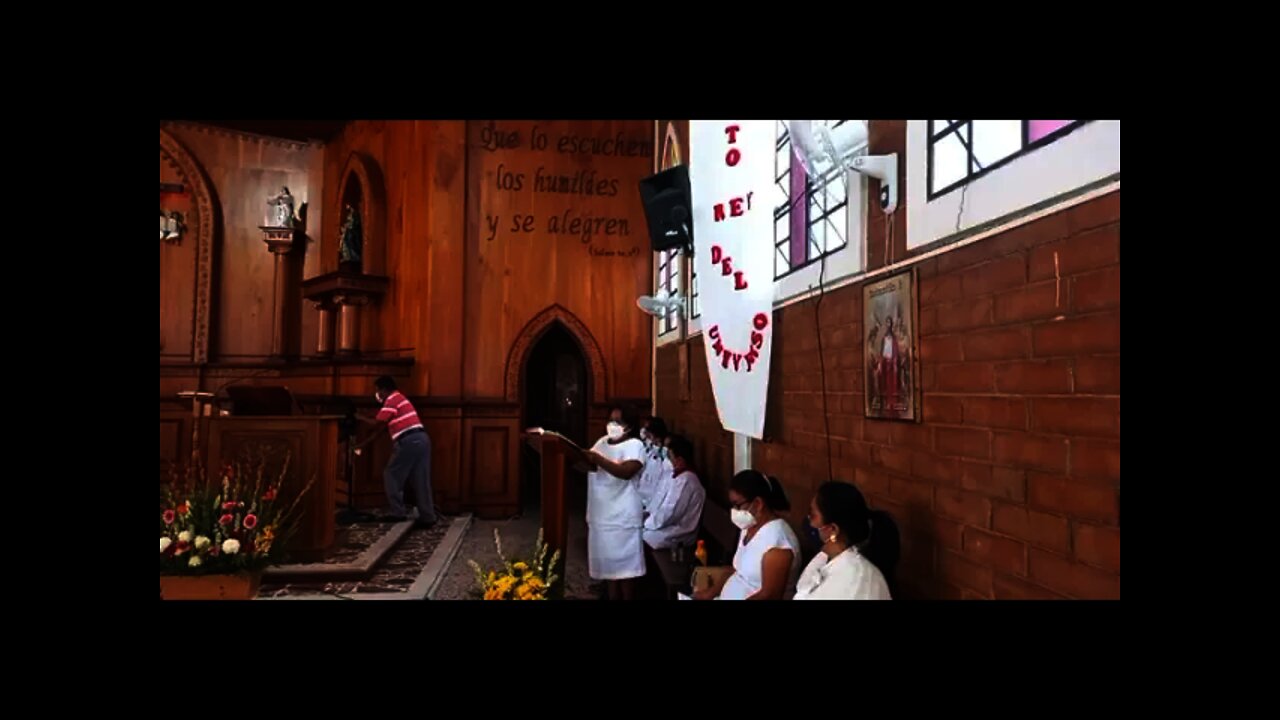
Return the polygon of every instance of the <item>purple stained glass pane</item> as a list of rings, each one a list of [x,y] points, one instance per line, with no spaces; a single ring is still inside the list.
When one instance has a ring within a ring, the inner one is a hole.
[[[807,262],[807,228],[808,224],[807,177],[804,167],[794,153],[791,153],[789,207],[790,211],[790,236],[789,251],[791,267],[797,267]]]
[[[1033,143],[1054,132],[1077,121],[1075,120],[1029,120],[1028,141]]]

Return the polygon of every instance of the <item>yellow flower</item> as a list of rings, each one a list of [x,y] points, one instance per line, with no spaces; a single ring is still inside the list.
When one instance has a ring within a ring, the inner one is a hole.
[[[536,577],[531,577],[525,581],[527,585],[531,588],[535,590],[541,590],[544,586],[543,582],[538,578]]]
[[[514,569],[522,572],[528,569],[528,565],[523,562],[516,562],[513,566]]]

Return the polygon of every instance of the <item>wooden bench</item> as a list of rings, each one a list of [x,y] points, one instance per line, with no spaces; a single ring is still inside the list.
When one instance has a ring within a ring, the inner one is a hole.
[[[727,510],[709,498],[705,501],[699,525],[698,539],[704,541],[708,554],[708,566],[731,565],[737,547],[740,531],[731,521]],[[658,569],[666,589],[666,599],[676,599],[677,593],[689,593],[692,573],[698,562],[694,554],[695,547],[686,548],[684,562],[673,561],[670,549],[655,550],[645,545],[646,552]]]

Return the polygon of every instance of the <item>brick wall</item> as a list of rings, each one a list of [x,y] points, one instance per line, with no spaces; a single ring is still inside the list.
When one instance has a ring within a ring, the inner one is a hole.
[[[918,263],[920,377],[923,423],[913,424],[863,418],[861,283],[830,291],[822,301],[820,324],[826,361],[827,421],[824,425],[814,299],[777,310],[766,442],[754,444],[754,466],[781,478],[794,505],[790,520],[799,528],[815,488],[828,477],[828,425],[836,479],[855,481],[874,506],[891,512],[902,529],[903,554],[898,573],[904,598],[1119,598],[1120,197],[1118,191]],[[711,496],[723,502],[732,467],[732,438],[720,428],[710,387],[701,335],[684,344],[658,348],[656,412],[692,440]],[[905,150],[905,123],[872,123],[873,152]],[[883,216],[873,206],[868,238],[872,267],[884,265],[885,246]],[[905,257],[905,209],[898,209],[889,259]],[[688,352],[688,400],[681,400],[679,352]]]

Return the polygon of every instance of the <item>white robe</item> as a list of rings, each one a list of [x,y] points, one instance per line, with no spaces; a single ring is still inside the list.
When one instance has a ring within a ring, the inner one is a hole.
[[[588,477],[587,517],[588,529],[588,561],[590,578],[600,580],[617,580],[643,576],[645,572],[643,544],[643,508],[637,485],[643,469],[630,479],[619,478],[602,469],[591,472]],[[603,438],[592,448],[613,462],[624,463],[632,460],[644,463],[647,459],[643,443],[637,439],[629,439],[617,444],[611,444]]]

